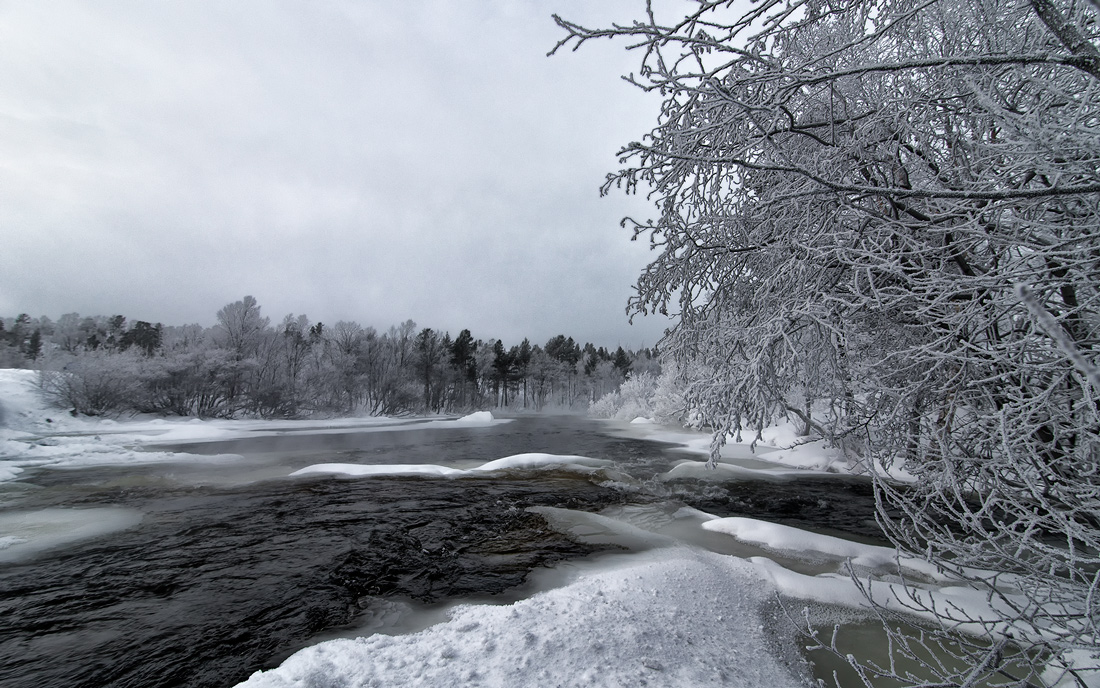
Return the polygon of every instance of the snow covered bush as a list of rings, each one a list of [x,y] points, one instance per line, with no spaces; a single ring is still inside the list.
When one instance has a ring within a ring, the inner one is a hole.
[[[132,412],[143,404],[145,393],[143,382],[143,361],[140,355],[134,352],[118,353],[103,351],[90,351],[78,356],[66,356],[53,360],[50,368],[39,371],[39,384],[48,402],[58,407],[69,409],[76,413],[92,416],[116,417],[126,412]]]
[[[649,373],[630,374],[619,390],[608,393],[592,404],[589,409],[590,415],[601,418],[612,418],[622,420],[632,420],[639,417],[650,418],[654,417],[653,398],[657,385],[657,379]]]
[[[686,412],[686,403],[681,392],[681,385],[675,365],[668,365],[659,377],[647,372],[629,375],[619,390],[608,393],[589,406],[589,414],[598,418],[607,418],[623,420],[632,420],[638,417],[652,419],[660,422],[689,424]]]
[[[616,390],[605,394],[601,398],[590,404],[588,411],[589,415],[598,418],[612,419],[618,417],[618,413],[622,406],[620,393]]]

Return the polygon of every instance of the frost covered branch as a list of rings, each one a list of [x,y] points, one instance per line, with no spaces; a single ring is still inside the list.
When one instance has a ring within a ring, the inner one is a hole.
[[[609,175],[602,190],[646,191],[655,206],[652,220],[629,223],[635,237],[647,235],[656,256],[639,277],[632,311],[675,313],[679,324],[661,345],[665,356],[676,361],[687,407],[715,431],[715,453],[727,436],[789,414],[883,475],[902,468],[918,480],[909,490],[879,480],[882,527],[902,550],[935,562],[963,584],[985,590],[1001,618],[976,625],[988,638],[960,655],[991,676],[1008,670],[1010,652],[989,652],[1011,632],[1016,655],[1066,667],[1100,663],[1100,470],[1100,84],[1096,62],[1100,20],[1096,4],[1065,0],[795,1],[765,0],[747,7],[728,2],[698,1],[684,17],[665,17],[660,3],[650,3],[643,18],[599,30],[557,20],[566,33],[556,50],[601,38],[622,38],[641,60],[630,82],[665,96],[655,128],[621,151],[621,169]],[[966,622],[955,609],[924,609],[949,625]],[[972,679],[960,674],[944,685],[965,685]]]

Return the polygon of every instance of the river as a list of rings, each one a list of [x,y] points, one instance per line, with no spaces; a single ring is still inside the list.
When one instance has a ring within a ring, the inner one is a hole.
[[[32,471],[19,482],[0,485],[0,517],[73,508],[133,516],[138,525],[0,564],[0,684],[9,688],[52,686],[232,686],[257,670],[276,666],[291,653],[320,639],[373,631],[402,632],[427,623],[433,609],[458,600],[511,600],[530,593],[524,586],[530,570],[595,553],[601,547],[576,543],[526,509],[542,505],[592,512],[627,507],[675,508],[685,504],[719,516],[747,516],[869,540],[876,537],[871,489],[859,480],[742,481],[716,484],[687,481],[660,484],[651,479],[687,457],[673,445],[616,435],[599,422],[573,416],[527,415],[490,427],[418,428],[415,423],[387,432],[307,432],[182,445],[170,449],[208,455],[237,454],[236,459]],[[509,471],[472,478],[288,476],[297,469],[317,463],[433,464],[464,468],[527,451],[610,459],[628,480],[568,471]]]

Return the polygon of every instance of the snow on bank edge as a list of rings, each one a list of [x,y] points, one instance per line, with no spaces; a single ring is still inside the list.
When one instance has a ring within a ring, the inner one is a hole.
[[[556,468],[584,472],[614,466],[614,461],[573,455],[559,455],[544,453],[524,453],[496,459],[470,469],[459,469],[433,464],[384,464],[372,465],[337,463],[314,464],[292,472],[291,476],[326,474],[342,475],[350,477],[404,476],[415,475],[452,478],[513,469],[539,469]]]
[[[274,669],[254,674],[238,688],[301,688],[321,685],[348,688],[372,686],[487,686],[554,685],[740,687],[772,686],[779,688],[807,685],[792,661],[786,661],[763,628],[777,624],[764,618],[769,592],[752,566],[739,559],[676,546],[632,555],[617,566],[588,573],[568,584],[506,606],[466,605],[453,609],[450,620],[412,635],[392,636],[377,635],[324,642],[301,650]]]
[[[755,428],[742,431],[740,440],[734,435],[730,434],[721,450],[720,472],[716,473],[702,461],[686,461],[677,466],[666,478],[690,478],[714,481],[743,479],[748,477],[785,479],[815,474],[828,475],[857,475],[866,473],[865,467],[851,462],[840,450],[829,446],[825,440],[809,440],[799,435],[796,424],[792,420],[767,426],[759,431],[759,440]],[[679,445],[685,453],[708,457],[713,436],[708,432],[660,424],[653,419],[639,417],[629,422],[599,419],[617,430],[621,435]],[[915,478],[899,466],[893,466],[886,477],[911,483]]]
[[[151,451],[159,445],[277,435],[308,430],[314,434],[484,427],[510,422],[506,419],[497,419],[487,410],[455,419],[446,418],[421,420],[366,417],[287,421],[172,418],[141,416],[123,421],[76,416],[47,405],[38,388],[36,371],[21,369],[0,369],[0,483],[15,480],[28,468],[65,468],[97,465],[140,464],[180,461],[214,461],[236,458],[232,455],[213,456]]]

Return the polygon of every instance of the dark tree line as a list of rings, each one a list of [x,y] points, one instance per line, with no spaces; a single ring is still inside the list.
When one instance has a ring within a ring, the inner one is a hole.
[[[292,313],[273,325],[252,296],[220,308],[215,327],[161,325],[127,319],[123,315],[87,317],[67,313],[56,322],[23,314],[12,320],[0,320],[0,365],[41,368],[43,388],[55,403],[92,416],[140,412],[205,417],[252,416],[274,418],[361,413],[380,415],[457,412],[488,407],[538,410],[548,407],[581,408],[618,387],[632,369],[657,370],[654,350],[628,351],[620,347],[613,351],[558,334],[541,346],[526,340],[507,348],[501,339],[476,339],[467,328],[455,335],[407,321],[383,331],[344,320],[330,326]]]

